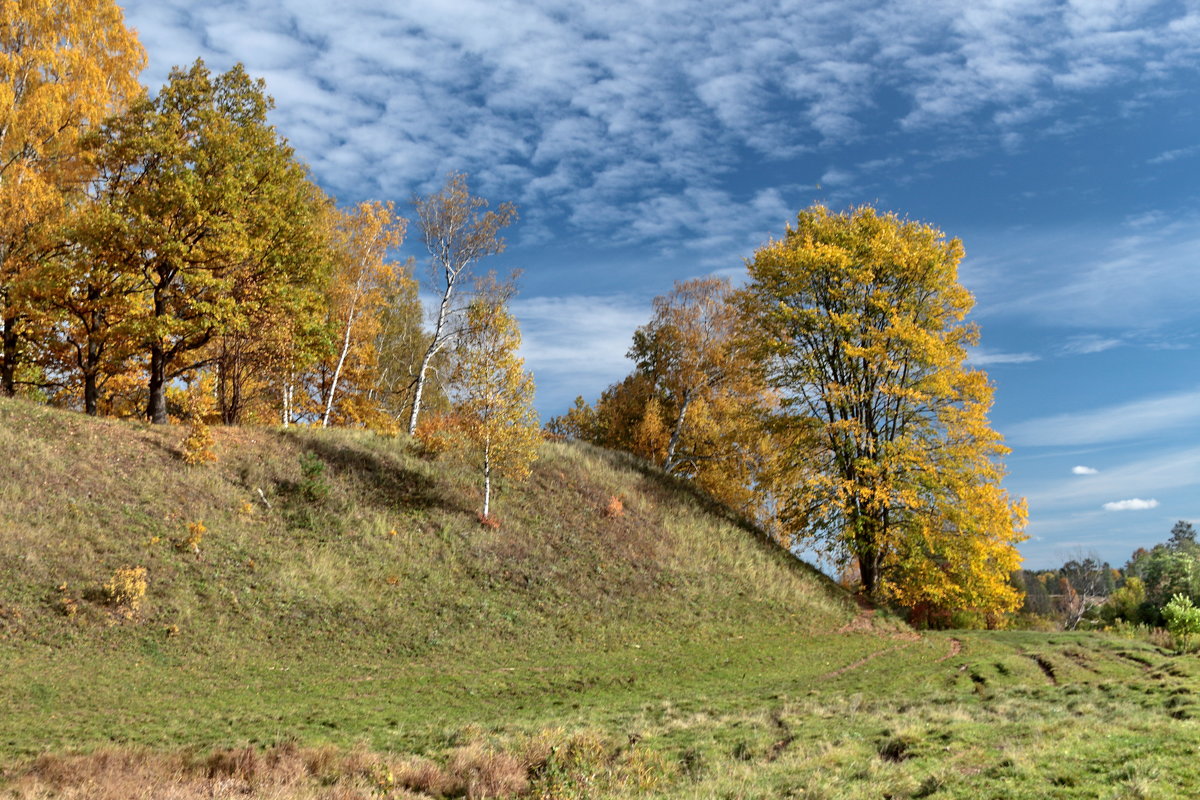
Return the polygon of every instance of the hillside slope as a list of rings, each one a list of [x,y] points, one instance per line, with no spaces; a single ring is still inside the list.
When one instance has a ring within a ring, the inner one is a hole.
[[[541,693],[544,681],[561,679],[599,697],[628,683],[660,680],[683,691],[688,679],[666,681],[674,663],[700,682],[704,668],[737,670],[792,658],[804,637],[835,632],[854,615],[853,604],[829,581],[690,491],[632,458],[579,444],[547,443],[528,483],[504,488],[495,504],[501,528],[484,528],[476,518],[478,487],[470,465],[455,457],[422,458],[411,441],[352,431],[217,429],[214,464],[189,467],[178,456],[182,429],[86,417],[16,401],[0,401],[0,646],[23,666],[0,681],[29,696],[23,707],[32,719],[54,704],[19,684],[27,668],[49,697],[78,682],[77,700],[155,719],[125,735],[134,741],[237,742],[321,725],[288,716],[311,701],[296,692],[305,681],[275,681],[278,670],[330,684],[397,674],[404,692],[434,696],[441,681],[453,684],[438,713],[459,705],[465,719],[488,716],[470,693]],[[101,731],[79,731],[64,719],[62,729],[3,731],[14,751],[87,744]],[[146,596],[136,614],[114,602],[104,589],[119,569],[145,568]],[[498,668],[522,676],[499,687],[462,688],[461,675],[493,675]],[[165,721],[152,704],[181,692],[189,698],[184,720]],[[247,724],[218,692],[249,695],[240,703],[272,707]],[[191,725],[207,708],[232,717],[214,729]],[[428,715],[413,707],[389,718],[428,728]]]

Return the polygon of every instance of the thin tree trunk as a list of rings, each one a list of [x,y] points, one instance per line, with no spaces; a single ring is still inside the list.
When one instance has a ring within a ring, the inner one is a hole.
[[[335,392],[350,348],[352,329],[355,317],[354,307],[352,306],[347,322],[340,356],[333,374],[322,422],[322,428],[328,427],[334,401]]]
[[[679,443],[689,407],[692,397],[691,392],[684,392],[683,399],[669,442],[667,453],[663,465],[663,470],[670,473],[676,465],[675,454]]]
[[[408,427],[409,436],[414,435],[417,427],[422,397],[428,368],[434,357],[444,344],[444,330],[450,309],[450,302],[454,286],[452,281],[447,280],[447,285],[441,302],[433,336],[429,346],[423,356],[417,378],[412,407]]]
[[[490,475],[491,471],[490,452],[490,441],[485,441],[484,454],[484,488],[485,490],[483,508],[483,517],[488,518],[490,509],[490,498],[491,484]]]
[[[282,389],[282,424],[284,428],[288,428],[290,424],[292,413],[292,396],[293,386],[290,374],[285,380]]]

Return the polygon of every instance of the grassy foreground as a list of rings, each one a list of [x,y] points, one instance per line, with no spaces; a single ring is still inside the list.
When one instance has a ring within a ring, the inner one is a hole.
[[[0,796],[31,798],[227,797],[318,798],[419,797],[993,797],[997,798],[1194,797],[1200,788],[1197,686],[1200,662],[1140,643],[1087,635],[989,633],[920,635],[862,612],[822,577],[679,486],[633,460],[584,446],[547,443],[531,481],[499,496],[500,529],[482,528],[474,518],[476,489],[469,465],[450,457],[422,458],[410,442],[342,431],[217,430],[218,463],[188,469],[177,456],[183,431],[86,418],[17,402],[0,400]],[[147,592],[136,611],[104,590],[123,567],[146,567]]]

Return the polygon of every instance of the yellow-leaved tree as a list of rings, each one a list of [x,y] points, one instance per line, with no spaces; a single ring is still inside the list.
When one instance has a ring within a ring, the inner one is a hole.
[[[1001,486],[1005,445],[986,420],[993,392],[985,374],[966,365],[966,347],[977,342],[977,327],[963,320],[975,301],[956,278],[963,245],[931,226],[865,207],[838,214],[818,205],[799,213],[796,226],[756,251],[741,300],[767,379],[780,393],[780,404],[769,420],[780,444],[768,475],[781,525],[794,537],[857,566],[868,595],[897,602],[917,613],[967,611],[991,622],[1019,607],[1021,597],[1007,579],[1021,561],[1014,544],[1024,539],[1025,502],[1011,499]]]
[[[486,523],[490,519],[493,476],[501,476],[514,480],[523,480],[528,477],[541,438],[538,417],[533,405],[534,387],[532,375],[524,370],[524,360],[518,356],[520,333],[517,322],[508,310],[506,287],[496,287],[493,282],[490,288],[479,292],[466,309],[465,328],[458,341],[456,366],[452,381],[455,408],[474,451],[478,454],[484,489],[482,518]]]
[[[136,77],[145,63],[145,54],[134,33],[124,26],[121,10],[112,0],[38,0],[34,2],[0,1],[0,394],[13,395],[24,360],[25,343],[31,339],[29,297],[39,264],[56,243],[55,229],[93,170],[80,145],[82,134],[142,92]]]

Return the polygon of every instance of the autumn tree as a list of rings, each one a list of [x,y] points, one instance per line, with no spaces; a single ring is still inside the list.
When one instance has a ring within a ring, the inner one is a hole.
[[[890,598],[910,608],[933,607],[997,615],[1019,607],[1020,596],[1007,579],[1021,561],[1014,545],[1023,539],[1024,502],[1012,500],[1000,485],[1006,448],[986,420],[993,392],[983,372],[967,368],[965,347],[977,341],[977,328],[963,321],[974,300],[956,279],[963,245],[932,227],[864,206],[839,215],[817,205],[799,214],[796,225],[755,252],[742,302],[768,382],[780,392],[780,404],[769,421],[783,444],[770,477],[783,530],[858,566],[864,589],[870,596]]]
[[[757,490],[757,474],[767,454],[767,442],[758,416],[774,402],[751,358],[729,281],[712,277],[677,282],[670,293],[654,298],[652,320],[635,332],[629,355],[652,390],[636,432],[644,455],[653,456],[665,471],[690,478],[716,498],[744,512],[760,513],[766,500]]]
[[[146,62],[144,52],[134,33],[125,27],[120,8],[110,0],[50,0],[42,2],[5,2],[0,5],[0,394],[13,395],[17,385],[24,341],[29,337],[28,301],[34,270],[59,241],[55,231],[92,169],[80,146],[80,137],[142,91],[136,77]]]
[[[410,436],[416,431],[428,374],[436,358],[459,335],[468,303],[463,303],[459,297],[470,284],[472,266],[485,256],[502,252],[505,244],[498,232],[516,220],[517,212],[512,203],[505,203],[489,212],[487,200],[470,194],[466,176],[460,173],[452,173],[439,193],[424,197],[416,197],[413,202],[422,239],[430,258],[431,288],[440,298],[435,317],[433,332],[429,337],[416,372],[408,428]]]
[[[58,402],[75,407],[81,399],[84,412],[94,416],[101,410],[102,392],[111,379],[127,372],[134,349],[133,326],[143,313],[140,274],[128,269],[128,257],[124,252],[111,250],[113,243],[105,234],[109,227],[108,208],[102,199],[91,197],[74,208],[67,222],[58,229],[65,240],[57,252],[42,262],[36,289],[30,293],[38,310],[52,320],[46,337],[43,370],[59,384]]]
[[[540,439],[539,422],[533,405],[534,387],[532,375],[524,370],[524,361],[517,354],[520,343],[520,332],[516,321],[507,308],[507,292],[493,283],[489,290],[478,293],[466,310],[465,325],[456,347],[457,362],[452,381],[455,409],[478,456],[484,491],[482,517],[489,518],[493,475],[521,481],[528,476]]]
[[[398,421],[406,421],[411,414],[417,375],[428,344],[424,323],[425,314],[419,298],[417,281],[412,278],[412,269],[405,266],[405,280],[394,281],[386,287],[374,340],[375,362],[374,377],[368,395],[381,414]],[[421,406],[423,412],[445,413],[450,407],[442,385],[428,380],[424,385]],[[435,373],[448,374],[449,352],[443,351],[430,362],[427,369]]]
[[[323,387],[324,407],[321,419],[322,428],[328,426],[335,407],[336,393],[348,369],[358,378],[354,382],[363,401],[370,403],[377,367],[379,338],[384,320],[384,304],[402,293],[395,285],[412,283],[409,269],[388,259],[389,251],[402,243],[407,220],[395,215],[392,203],[361,203],[353,211],[342,213],[335,229],[335,267],[329,298],[330,320],[336,344],[326,369],[327,381]]]
[[[215,77],[200,60],[187,69],[173,68],[167,85],[152,99],[145,99],[105,125],[100,158],[107,177],[114,249],[126,254],[129,268],[141,274],[147,311],[136,333],[147,359],[147,417],[154,423],[167,422],[166,386],[174,379],[214,362],[220,354],[210,347],[229,331],[249,330],[247,314],[260,302],[270,303],[286,295],[278,288],[309,283],[304,273],[315,262],[283,256],[282,238],[294,234],[303,237],[312,199],[305,171],[265,118],[272,104],[261,81],[252,80],[240,65]]]
[[[604,391],[593,409],[581,397],[565,415],[550,420],[549,430],[607,447],[632,452],[661,466],[665,471],[690,480],[718,500],[748,515],[764,518],[768,498],[759,490],[758,473],[768,455],[768,441],[760,421],[761,409],[771,406],[773,397],[750,360],[750,352],[740,331],[740,316],[729,281],[710,277],[677,282],[672,292],[654,299],[652,320],[635,332],[628,356],[636,364],[633,373]]]

